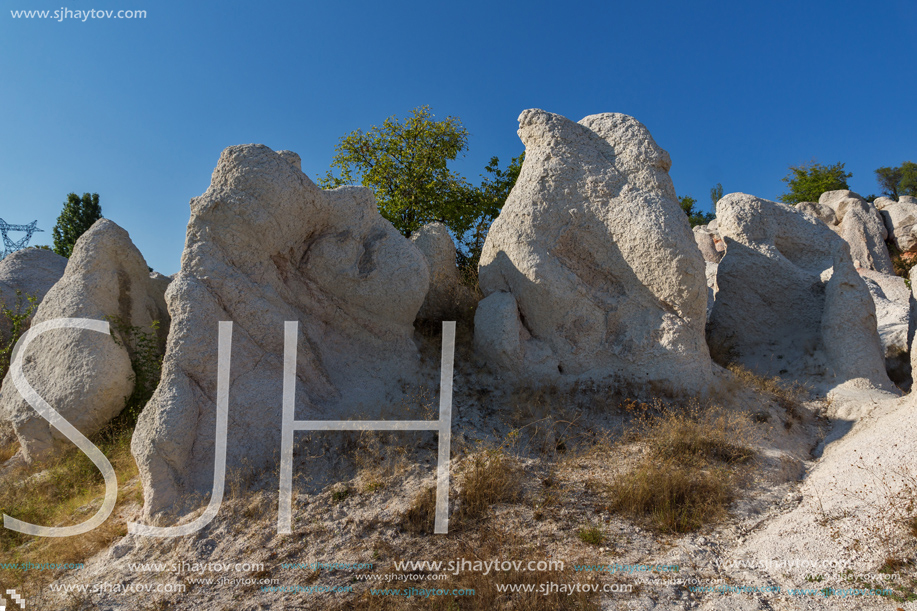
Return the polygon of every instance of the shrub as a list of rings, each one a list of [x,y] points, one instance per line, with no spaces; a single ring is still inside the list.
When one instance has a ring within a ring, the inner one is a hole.
[[[160,323],[153,320],[151,332],[139,326],[132,326],[119,317],[106,316],[114,331],[112,337],[117,344],[125,347],[129,353],[133,372],[134,388],[132,394],[125,399],[124,417],[131,423],[135,423],[140,413],[151,397],[160,381],[163,357],[157,333]]]
[[[0,313],[10,324],[10,337],[0,345],[0,381],[4,378],[11,364],[12,353],[15,345],[28,328],[31,318],[38,306],[38,301],[35,296],[25,295],[17,288],[16,293],[16,302],[11,308],[6,304],[0,304]]]

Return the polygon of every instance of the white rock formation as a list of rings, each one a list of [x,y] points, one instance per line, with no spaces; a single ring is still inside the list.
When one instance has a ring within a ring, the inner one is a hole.
[[[795,207],[799,210],[822,221],[834,231],[838,231],[837,225],[838,223],[836,215],[833,208],[827,205],[814,202],[799,202]]]
[[[878,209],[859,195],[849,190],[838,190],[823,193],[818,200],[820,205],[829,207],[834,211],[838,225],[836,231],[849,244],[851,256],[856,267],[878,271],[887,274],[893,274],[894,271],[885,241],[888,237],[888,231]]]
[[[166,293],[172,323],[160,386],[141,415],[131,446],[143,481],[146,516],[185,509],[195,496],[208,499],[213,482],[217,376],[218,321],[233,321],[231,380],[229,390],[228,472],[269,472],[276,467],[281,441],[284,321],[299,321],[296,402],[296,419],[331,419],[378,418],[397,400],[401,379],[411,381],[420,359],[413,337],[413,323],[429,287],[429,269],[420,251],[379,215],[371,190],[349,186],[323,192],[301,171],[299,156],[289,151],[275,152],[262,145],[241,145],[224,149],[207,192],[193,200],[181,268]]]
[[[39,248],[26,248],[12,253],[0,261],[0,307],[4,306],[15,311],[17,307],[17,290],[21,291],[23,307],[29,306],[26,297],[32,296],[39,304],[48,291],[63,275],[68,260],[50,250]],[[0,340],[8,338],[10,324],[6,317],[0,317]]]
[[[713,263],[709,261],[705,261],[706,268],[705,273],[707,288],[707,300],[706,319],[708,322],[715,301],[716,279],[716,275],[718,267],[718,263]]]
[[[711,263],[717,263],[723,258],[724,250],[717,250],[716,242],[714,234],[709,231],[706,226],[699,225],[693,228],[694,237],[698,247],[702,254],[705,261]]]
[[[411,241],[423,255],[430,271],[430,288],[418,315],[418,319],[433,321],[453,320],[465,314],[474,308],[474,301],[471,291],[461,283],[456,263],[456,254],[455,245],[445,224],[434,222],[421,227],[411,235]]]
[[[888,231],[889,237],[901,253],[917,251],[917,203],[893,202],[884,204],[880,212]]]
[[[475,315],[475,347],[495,370],[512,378],[536,384],[557,380],[616,378],[638,382],[656,381],[680,389],[701,389],[711,380],[711,365],[704,337],[706,290],[704,261],[677,200],[668,171],[671,161],[642,124],[627,115],[610,113],[589,116],[577,123],[555,114],[533,109],[521,113],[519,134],[527,150],[521,174],[502,211],[489,231],[480,262],[480,285],[485,296]]]
[[[855,378],[865,378],[877,388],[892,388],[884,368],[884,352],[876,328],[875,306],[863,281],[853,266],[848,245],[821,222],[791,207],[740,193],[734,193],[722,198],[717,208],[719,230],[727,243],[727,253],[718,266],[716,299],[708,328],[708,338],[712,347],[765,374],[820,378],[830,386]]]
[[[101,320],[111,316],[127,325],[139,327],[163,339],[168,330],[168,318],[162,292],[149,274],[147,264],[126,231],[107,219],[100,219],[77,241],[63,277],[49,290],[35,314],[33,324],[58,318],[85,318]],[[130,357],[123,340],[119,344],[110,336],[86,330],[60,329],[45,332],[32,343],[24,357],[24,372],[31,385],[54,408],[86,436],[97,432],[124,408],[125,400],[133,390],[133,374]],[[37,413],[19,394],[8,374],[0,391],[0,413],[5,413],[11,420],[27,461],[41,460],[53,454],[69,441]],[[153,320],[161,324],[159,332],[153,331]]]
[[[909,339],[911,334],[910,307],[911,292],[904,279],[896,275],[888,275],[869,270],[858,270],[871,294],[876,310],[878,331],[885,353],[886,369],[893,381],[905,387],[910,374]]]

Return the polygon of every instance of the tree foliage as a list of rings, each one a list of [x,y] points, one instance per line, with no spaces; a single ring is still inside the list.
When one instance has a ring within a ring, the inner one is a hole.
[[[715,212],[717,202],[723,197],[724,193],[723,187],[721,183],[717,183],[715,187],[711,188],[710,193],[712,208]]]
[[[54,247],[53,251],[62,256],[69,258],[77,239],[84,233],[98,220],[103,217],[98,193],[84,193],[82,199],[74,193],[70,193],[61,213],[55,225],[52,230]]]
[[[847,179],[852,177],[852,173],[844,172],[844,163],[840,162],[826,167],[813,161],[799,166],[789,166],[790,173],[781,180],[788,185],[789,191],[780,196],[779,200],[790,205],[805,201],[818,201],[819,196],[827,191],[848,189]]]
[[[488,229],[502,207],[521,170],[523,155],[512,159],[506,169],[501,169],[498,157],[492,157],[479,187],[469,184],[464,177],[448,168],[448,163],[467,150],[468,134],[458,117],[436,120],[428,106],[415,108],[403,122],[394,116],[386,119],[381,126],[373,126],[368,132],[358,129],[340,139],[329,171],[320,183],[323,188],[360,184],[373,190],[381,214],[406,237],[427,223],[438,221],[445,224],[462,245],[461,254],[474,258],[479,253]]]
[[[695,208],[697,200],[689,196],[683,196],[678,199],[682,209],[688,217],[690,225],[692,228],[699,225],[705,225],[714,219],[715,215],[712,213],[705,213]]]
[[[917,163],[906,161],[899,166],[895,167],[881,167],[875,170],[876,179],[884,195],[897,199],[901,196],[913,196],[917,197]]]

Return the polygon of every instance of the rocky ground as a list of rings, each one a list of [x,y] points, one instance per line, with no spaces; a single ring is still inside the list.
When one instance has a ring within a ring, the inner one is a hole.
[[[914,497],[912,473],[886,469],[883,464],[908,465],[907,423],[900,416],[910,400],[851,384],[820,398],[817,392],[777,393],[760,378],[717,368],[712,393],[698,400],[637,389],[586,388],[506,391],[502,381],[460,358],[456,378],[450,534],[432,535],[432,514],[421,500],[434,481],[437,442],[433,433],[336,433],[299,441],[293,535],[277,535],[276,473],[233,475],[218,519],[194,535],[171,539],[120,536],[85,560],[85,568],[42,575],[40,588],[30,588],[29,605],[43,609],[463,609],[881,609],[910,608],[914,604],[865,593],[868,588],[891,585],[902,600],[914,591],[914,536],[906,531]],[[734,467],[738,491],[727,512],[687,532],[669,532],[615,507],[609,485],[640,465],[652,448],[644,428],[675,413],[708,423],[711,439],[722,429],[753,451],[753,459]],[[564,569],[489,571],[479,566],[451,572],[448,562],[459,561],[563,561]],[[120,506],[116,523],[143,519],[137,499]],[[418,391],[416,410],[432,414],[434,394]],[[433,589],[474,589],[475,595],[427,595]],[[444,568],[394,566],[399,561],[444,562]],[[596,586],[609,592],[567,594],[562,588]],[[184,588],[183,592],[124,592],[116,587],[171,589]],[[498,591],[505,584],[534,588],[532,593]],[[382,595],[379,591],[410,588],[414,596]],[[714,422],[698,414],[716,412],[729,417]],[[467,509],[480,498],[487,506],[476,514]],[[102,592],[53,591],[84,586]],[[771,589],[750,594],[748,588]]]

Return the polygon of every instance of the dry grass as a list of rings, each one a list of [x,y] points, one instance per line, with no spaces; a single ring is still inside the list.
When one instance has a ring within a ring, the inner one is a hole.
[[[736,377],[736,379],[745,385],[756,389],[764,394],[772,396],[777,403],[786,413],[785,427],[789,429],[794,421],[799,421],[801,405],[807,394],[807,389],[801,384],[797,382],[789,384],[777,377],[771,378],[759,375],[744,367],[735,363],[731,363],[727,367]]]
[[[665,462],[646,461],[614,482],[609,489],[610,509],[630,516],[661,532],[690,532],[724,517],[728,505],[735,497],[735,484],[730,472],[722,468],[700,469],[670,460]]]
[[[18,442],[14,441],[0,447],[0,466],[11,458],[18,452],[19,446]]]
[[[703,408],[697,405],[681,410],[657,405],[654,410],[643,404],[643,414],[638,416],[632,439],[639,439],[646,449],[634,467],[620,476],[608,487],[609,509],[629,516],[660,532],[688,532],[724,518],[728,506],[736,497],[754,452],[747,444],[750,433],[748,421],[740,416],[715,407]]]
[[[19,467],[6,474],[0,488],[0,511],[29,523],[51,526],[63,526],[79,523],[94,515],[104,496],[104,479],[92,463],[81,451],[73,450],[40,467]],[[115,424],[91,438],[113,465],[120,485],[118,502],[112,516],[103,525],[83,535],[55,538],[34,537],[6,529],[0,529],[0,553],[5,563],[79,563],[127,533],[125,520],[115,517],[126,505],[141,502],[140,485],[136,478],[138,471],[130,452],[131,429]],[[43,584],[53,579],[57,571],[24,571],[5,569],[0,571],[0,581],[7,587],[13,587],[29,596],[36,594]]]
[[[501,447],[482,451],[469,457],[462,466],[459,475],[462,483],[454,503],[449,522],[450,532],[457,532],[472,527],[488,514],[490,508],[497,503],[512,503],[520,500],[522,491],[520,473],[520,469],[513,458],[509,457]],[[401,516],[400,527],[406,531],[415,534],[433,534],[435,511],[435,487],[428,487],[416,496],[410,508]]]

